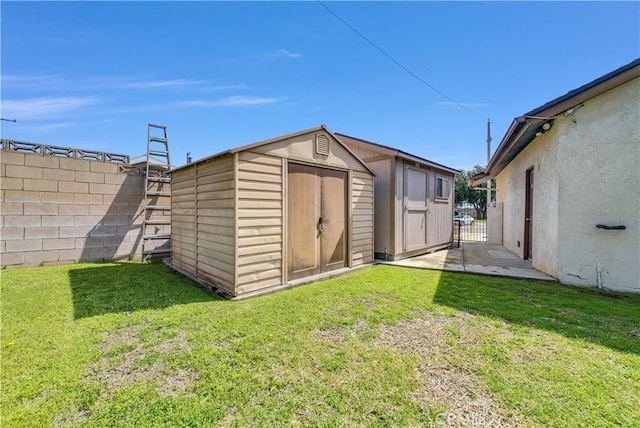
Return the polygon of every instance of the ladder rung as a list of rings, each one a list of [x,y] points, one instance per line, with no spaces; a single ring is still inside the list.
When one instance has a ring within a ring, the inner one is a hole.
[[[147,181],[156,182],[166,182],[166,183],[170,182],[170,178],[168,177],[147,177]]]
[[[143,236],[143,239],[146,240],[168,239],[170,238],[170,234],[157,234],[153,235],[147,235]]]
[[[144,224],[149,225],[170,225],[172,221],[168,220],[144,220]]]
[[[171,251],[170,247],[165,249],[159,249],[142,251],[143,258],[146,255],[161,254],[168,253],[172,252]]]
[[[170,192],[147,192],[147,196],[170,196]]]
[[[171,210],[171,206],[167,205],[146,205],[145,209],[160,210]]]
[[[167,142],[167,138],[155,136],[150,136],[149,139],[150,142],[160,142],[165,143]]]

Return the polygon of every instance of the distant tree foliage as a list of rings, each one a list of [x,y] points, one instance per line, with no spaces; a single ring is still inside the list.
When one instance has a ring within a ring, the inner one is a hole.
[[[456,209],[458,209],[466,203],[472,205],[476,212],[476,218],[481,219],[486,218],[487,208],[487,203],[486,190],[471,189],[468,185],[468,180],[475,175],[484,172],[485,168],[480,165],[475,165],[474,169],[469,171],[461,170],[460,174],[456,176],[455,183],[455,201]]]

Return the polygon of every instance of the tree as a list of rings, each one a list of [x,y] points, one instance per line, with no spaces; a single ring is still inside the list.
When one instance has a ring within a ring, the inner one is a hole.
[[[476,212],[476,219],[486,218],[487,204],[486,190],[473,189],[468,186],[468,180],[475,175],[484,172],[484,167],[480,165],[477,165],[470,171],[461,170],[460,174],[456,176],[455,183],[455,203],[456,207],[460,207],[466,203],[472,205]]]

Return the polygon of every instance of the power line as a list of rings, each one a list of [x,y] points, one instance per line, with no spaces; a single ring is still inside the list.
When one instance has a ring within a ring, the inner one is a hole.
[[[411,76],[443,97],[462,108],[473,114],[484,117],[475,111],[471,110],[466,106],[458,102],[441,91],[429,83],[413,72],[397,60],[359,31],[338,15],[320,0],[316,0],[319,4],[337,19],[368,43],[403,70]]]

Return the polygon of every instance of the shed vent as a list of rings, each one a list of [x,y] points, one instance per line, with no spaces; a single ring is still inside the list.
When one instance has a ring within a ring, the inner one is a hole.
[[[329,155],[329,139],[326,135],[320,134],[316,135],[315,148],[317,154],[325,155]]]

